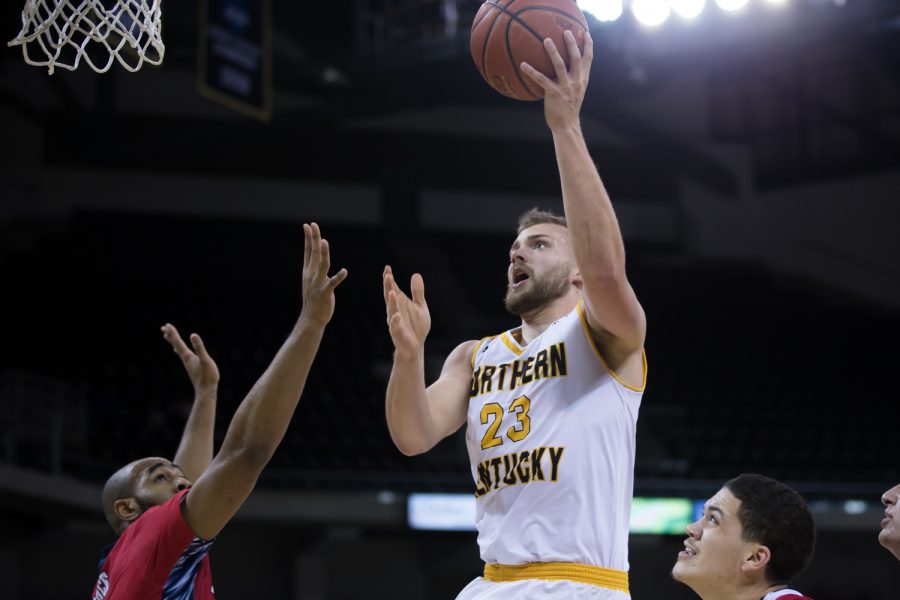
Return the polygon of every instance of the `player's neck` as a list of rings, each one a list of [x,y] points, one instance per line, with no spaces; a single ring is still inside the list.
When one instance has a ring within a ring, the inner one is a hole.
[[[545,331],[552,323],[574,310],[580,298],[580,294],[574,290],[564,296],[556,299],[529,313],[521,315],[522,323],[519,335],[521,344],[525,345]]]
[[[771,585],[762,590],[758,597],[760,599],[764,598],[767,594],[778,591],[784,590],[789,587],[785,585]]]
[[[750,586],[742,586],[738,588],[720,589],[710,592],[699,594],[703,600],[761,600],[769,593],[786,588],[784,585],[773,585],[759,584]]]

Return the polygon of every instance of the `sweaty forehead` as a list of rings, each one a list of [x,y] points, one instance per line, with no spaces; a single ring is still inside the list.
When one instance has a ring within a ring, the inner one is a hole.
[[[550,223],[540,223],[524,229],[517,237],[515,241],[519,243],[524,243],[528,238],[540,236],[548,237],[555,240],[568,241],[568,229],[561,225]]]
[[[135,476],[140,476],[155,466],[160,464],[166,467],[172,466],[171,460],[159,457],[149,457],[134,462],[131,472]]]
[[[728,489],[723,487],[712,497],[706,502],[706,507],[710,507],[714,506],[720,510],[726,517],[736,515],[740,506],[740,500]]]

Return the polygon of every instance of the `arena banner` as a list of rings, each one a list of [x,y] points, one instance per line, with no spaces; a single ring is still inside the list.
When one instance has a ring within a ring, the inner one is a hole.
[[[272,9],[271,0],[201,0],[199,20],[199,72],[198,85],[200,93],[232,109],[263,120],[270,119],[272,108]]]

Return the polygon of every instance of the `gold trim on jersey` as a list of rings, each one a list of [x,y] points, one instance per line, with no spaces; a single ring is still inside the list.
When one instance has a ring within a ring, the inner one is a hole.
[[[501,336],[501,339],[506,346],[514,353],[517,355],[521,355],[524,351],[514,339],[510,336],[508,332],[504,332]]]
[[[635,392],[642,392],[646,389],[647,374],[648,368],[645,351],[642,347],[641,353],[643,374],[642,377],[642,383],[640,387],[633,386],[623,381],[614,370],[610,368],[603,356],[591,332],[587,317],[584,311],[582,302],[579,302],[576,307],[585,333],[593,349],[606,370],[613,378],[623,386]]]
[[[472,367],[474,370],[477,353],[484,344],[486,342],[492,339],[497,336],[490,336],[483,338],[477,342],[475,347],[472,353],[470,361]]]
[[[586,564],[557,562],[546,563],[529,563],[517,565],[485,564],[484,573],[484,578],[489,581],[496,582],[508,582],[532,579],[547,580],[565,580],[588,584],[623,592],[629,593],[628,572]]]

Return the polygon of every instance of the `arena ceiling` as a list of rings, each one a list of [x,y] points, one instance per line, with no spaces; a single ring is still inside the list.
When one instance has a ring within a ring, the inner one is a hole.
[[[556,180],[538,103],[519,103],[500,96],[481,81],[468,52],[468,29],[478,1],[457,0],[458,23],[450,29],[439,9],[442,0],[358,0],[354,2],[273,2],[274,114],[266,125],[224,108],[196,93],[199,11],[196,2],[163,0],[166,58],[163,67],[146,67],[135,75],[116,68],[102,76],[84,70],[47,75],[44,70],[24,65],[19,50],[7,48],[0,63],[0,105],[6,118],[26,121],[43,133],[47,164],[294,177],[400,182],[415,172],[414,186],[445,179],[450,164],[460,187],[497,188],[495,173],[517,173],[515,189],[555,190]],[[703,102],[672,113],[685,120],[697,118],[692,112],[714,113],[718,90],[735,90],[728,111],[753,102],[754,89],[771,90],[777,103],[794,103],[809,113],[797,127],[800,136],[807,120],[848,130],[861,150],[841,160],[855,169],[882,168],[900,162],[900,8],[890,0],[787,0],[791,4],[779,13],[760,9],[737,18],[711,16],[694,28],[673,22],[650,32],[627,17],[609,25],[590,20],[598,54],[584,111],[594,154],[608,166],[603,175],[619,181],[632,196],[654,195],[679,173],[726,195],[733,193],[737,184],[730,169],[697,148],[698,140],[750,143],[779,122],[744,118],[755,130],[719,133],[714,140],[699,140],[651,118],[668,101],[666,91],[690,80],[704,80]],[[3,9],[6,39],[11,39],[19,22],[19,7],[9,2]],[[833,64],[859,72],[855,81],[841,81]],[[834,168],[809,169],[808,178],[833,174]],[[874,88],[878,92],[875,111],[865,97]],[[521,166],[546,163],[546,167],[522,170]],[[843,102],[849,88],[856,100]]]

